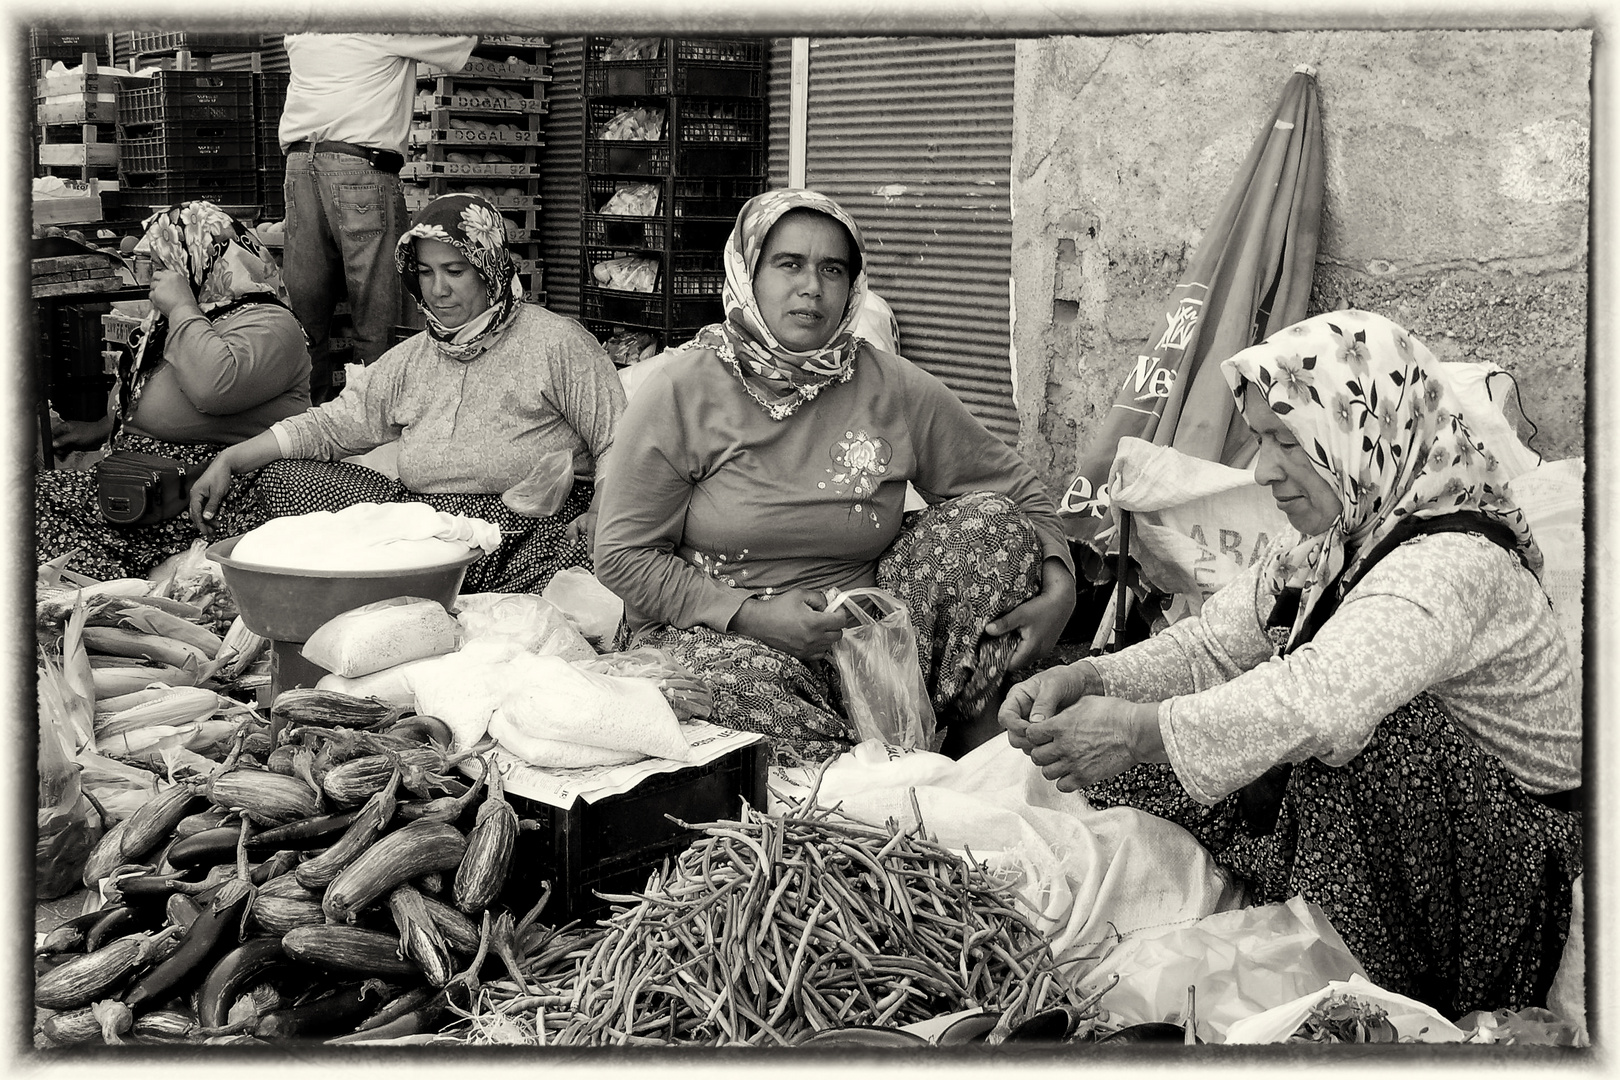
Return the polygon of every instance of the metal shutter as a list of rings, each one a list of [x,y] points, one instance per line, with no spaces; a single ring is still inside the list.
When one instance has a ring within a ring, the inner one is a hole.
[[[581,312],[581,258],[580,235],[583,151],[582,63],[584,38],[552,38],[549,56],[552,80],[547,89],[548,106],[543,128],[544,145],[540,154],[541,257],[546,306],[552,310],[577,319]]]
[[[810,39],[806,184],[837,199],[860,223],[867,242],[870,285],[891,304],[900,327],[902,354],[945,381],[989,430],[1016,446],[1019,429],[1011,382],[1010,280],[1014,41],[909,37]],[[773,184],[785,183],[787,167],[788,42],[773,42],[771,176]]]

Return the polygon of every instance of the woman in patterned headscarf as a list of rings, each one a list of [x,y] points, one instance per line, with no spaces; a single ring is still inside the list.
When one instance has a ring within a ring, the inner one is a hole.
[[[538,591],[564,566],[590,566],[590,536],[595,523],[593,472],[612,442],[625,397],[615,370],[595,338],[578,323],[524,299],[507,246],[504,219],[486,199],[457,193],[434,199],[420,210],[396,247],[396,264],[428,325],[366,367],[351,366],[340,396],[222,454],[193,488],[192,517],[204,532],[215,531],[220,494],[233,474],[261,468],[256,490],[267,517],[340,510],[357,503],[421,501],[438,510],[487,520],[502,528],[502,545],[468,568],[462,591]],[[345,459],[391,444],[395,476]]]
[[[222,448],[262,433],[274,422],[308,409],[310,361],[304,334],[288,307],[281,272],[254,234],[213,203],[195,200],[152,215],[136,248],[152,258],[151,310],[124,351],[105,417],[95,422],[57,422],[52,435],[58,452],[101,445],[169,457],[200,468]],[[188,546],[196,535],[184,517],[146,526],[111,526],[101,518],[92,474],[81,471],[42,472],[36,482],[37,553],[42,560],[79,548],[69,567],[98,578],[145,574],[151,566]],[[226,505],[234,525],[252,515],[251,499],[232,498]]]
[[[1222,370],[1258,442],[1255,479],[1268,487],[1295,529],[1191,618],[1130,649],[1045,672],[1013,689],[1000,717],[1012,740],[1064,791],[1081,790],[1093,805],[1132,805],[1183,824],[1264,903],[1299,894],[1321,906],[1374,982],[1450,1013],[1543,1005],[1568,929],[1572,881],[1581,869],[1581,716],[1568,649],[1537,578],[1542,559],[1480,423],[1473,423],[1431,353],[1403,329],[1374,313],[1340,311],[1306,320],[1225,361]]]
[[[1052,502],[1030,467],[982,426],[938,379],[852,334],[867,287],[861,230],[832,199],[796,188],[758,195],[743,207],[724,251],[724,322],[705,327],[638,390],[624,421],[635,436],[615,450],[596,551],[598,577],[624,599],[631,644],[664,647],[709,686],[715,723],[770,735],[781,757],[825,758],[860,742],[828,654],[847,623],[845,611],[827,612],[828,590],[879,585],[903,600],[918,635],[921,671],[953,753],[964,751],[995,731],[994,708],[1004,674],[1051,648],[1074,606],[1072,563]],[[902,516],[908,480],[930,501],[928,510]]]

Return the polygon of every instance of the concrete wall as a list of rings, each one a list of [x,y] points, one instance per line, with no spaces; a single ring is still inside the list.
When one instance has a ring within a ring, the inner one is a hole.
[[[1517,376],[1525,412],[1541,429],[1533,445],[1551,460],[1585,453],[1591,33],[1578,31],[1399,31],[1231,32],[1029,39],[1018,44],[1012,184],[1016,382],[1023,453],[1061,493],[1137,352],[1146,351],[1159,311],[1295,66],[1305,62],[1317,68],[1326,161],[1323,221],[1310,313],[1350,306],[1381,312],[1410,329],[1442,359],[1492,359]]]

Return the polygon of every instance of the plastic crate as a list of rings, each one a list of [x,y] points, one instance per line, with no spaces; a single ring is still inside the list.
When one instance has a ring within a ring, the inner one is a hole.
[[[683,218],[722,218],[734,221],[741,208],[749,199],[765,190],[765,180],[761,177],[736,178],[694,177],[677,177],[672,181],[674,218],[678,221]]]
[[[251,120],[252,99],[251,72],[229,72],[161,70],[155,73],[147,85],[122,91],[119,101],[119,121],[121,125],[149,124],[177,120],[211,120],[241,123]]]
[[[255,168],[255,148],[251,134],[229,126],[213,125],[178,124],[158,127],[155,133],[133,138],[131,131],[151,132],[152,128],[124,128],[119,143],[119,158],[121,170],[126,173],[161,173],[211,170],[252,172]]]
[[[675,251],[670,257],[671,295],[676,296],[695,296],[718,297],[723,290],[725,279],[722,253],[720,249],[709,251]]]
[[[581,300],[582,318],[601,322],[626,323],[639,326],[660,327],[664,326],[664,298],[661,292],[641,293],[613,289],[592,285],[581,287]]]
[[[128,32],[127,37],[131,53],[137,55],[163,53],[184,50],[200,54],[224,53],[257,50],[264,46],[263,34],[172,32]]]
[[[587,140],[587,153],[586,170],[591,173],[639,176],[666,176],[670,174],[670,149],[667,142],[627,142],[596,140]]]
[[[193,173],[124,174],[118,202],[124,207],[170,206],[183,201],[206,200],[222,207],[253,205],[257,200],[257,174],[251,170],[232,172],[207,170]]]
[[[761,94],[764,72],[764,44],[758,39],[663,39],[658,58],[635,60],[603,60],[613,37],[590,37],[586,39],[584,66],[584,91],[585,96],[702,95],[757,97]]]
[[[672,251],[721,251],[734,228],[735,218],[697,219],[678,219],[673,224],[672,241]]]
[[[84,53],[95,53],[99,62],[111,63],[112,58],[108,51],[106,34],[65,33],[29,30],[31,58],[38,60],[79,61]]]
[[[726,176],[764,179],[766,172],[766,156],[764,146],[732,143],[715,143],[681,147],[676,150],[673,157],[674,175],[713,177]]]
[[[676,98],[674,110],[674,141],[677,149],[693,144],[718,143],[763,144],[765,107],[762,100],[711,98]]]
[[[500,902],[515,912],[527,911],[536,903],[546,881],[554,888],[542,918],[552,926],[604,913],[610,905],[594,892],[627,893],[644,888],[651,873],[703,834],[670,821],[670,816],[692,824],[739,817],[743,799],[759,810],[765,809],[767,743],[760,741],[740,746],[713,762],[648,777],[632,790],[592,802],[579,800],[567,811],[508,792],[507,797],[522,818],[536,821],[540,827],[519,832]]]

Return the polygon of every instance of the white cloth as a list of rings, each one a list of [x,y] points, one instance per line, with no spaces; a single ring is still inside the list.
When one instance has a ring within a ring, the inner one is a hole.
[[[888,751],[880,742],[865,742],[835,760],[823,776],[817,801],[859,821],[882,827],[891,817],[904,829],[915,823],[910,791],[914,788],[926,830],[954,850],[970,849],[974,858],[1010,876],[1014,896],[1037,929],[1048,935],[1058,961],[1097,956],[1122,935],[1186,924],[1237,905],[1239,893],[1201,845],[1181,827],[1133,808],[1092,809],[1082,795],[1062,793],[1002,734],[957,761],[936,753]],[[803,797],[786,774],[778,772],[773,793]]]
[[[275,518],[243,535],[231,553],[234,562],[285,569],[338,570],[414,569],[446,565],[478,547],[488,554],[500,546],[500,528],[485,520],[437,511],[426,503],[358,503],[339,511],[321,511]]]
[[[291,74],[278,134],[283,153],[291,143],[308,140],[336,141],[406,153],[415,94],[416,66],[418,60],[457,71],[464,66],[476,41],[475,37],[396,34],[305,33],[284,36]]]

